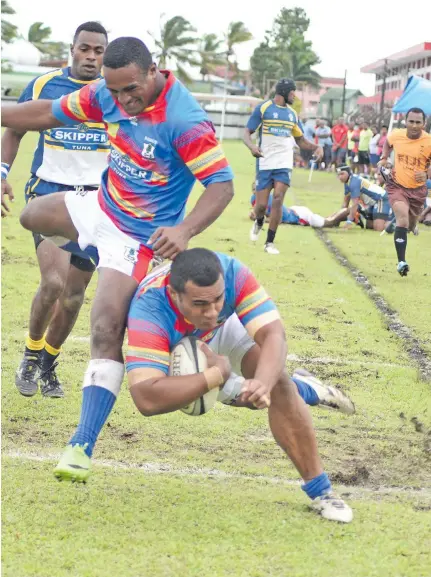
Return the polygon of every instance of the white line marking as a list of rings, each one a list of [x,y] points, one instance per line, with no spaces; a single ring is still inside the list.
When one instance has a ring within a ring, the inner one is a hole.
[[[346,359],[327,357],[304,357],[294,354],[287,354],[287,361],[300,363],[305,365],[308,364],[339,365],[360,365],[374,367],[405,368],[405,365],[396,363],[382,362],[378,360],[372,361],[367,361],[359,359]],[[76,342],[90,343],[90,336],[69,335],[68,340]]]
[[[129,463],[110,460],[101,460],[93,459],[92,463],[97,466],[117,470],[139,470],[145,473],[158,475],[163,474],[177,476],[216,477],[222,479],[239,479],[253,481],[260,481],[283,485],[299,487],[302,482],[275,477],[269,477],[262,475],[249,475],[238,473],[230,473],[215,469],[196,467],[186,467],[178,468],[167,463],[156,463],[152,462],[138,463]],[[345,492],[359,497],[362,493],[380,495],[402,494],[419,497],[431,497],[431,490],[425,488],[417,489],[405,487],[388,487],[382,486],[374,488],[359,486],[349,486],[336,484],[340,492]],[[41,454],[33,452],[24,452],[19,450],[11,451],[3,452],[3,457],[25,461],[54,462],[60,458],[61,453],[51,453]]]

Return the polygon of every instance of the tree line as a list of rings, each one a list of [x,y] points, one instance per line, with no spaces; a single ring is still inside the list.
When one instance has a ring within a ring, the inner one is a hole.
[[[221,70],[228,74],[229,78],[241,81],[258,95],[265,96],[270,94],[277,80],[282,77],[290,77],[318,88],[320,77],[313,67],[321,62],[313,49],[311,41],[304,39],[311,22],[302,8],[295,7],[291,9],[283,8],[275,18],[270,30],[265,31],[264,38],[255,49],[250,59],[249,70],[240,70],[235,49],[238,45],[251,40],[253,36],[243,21],[235,21],[230,23],[226,32],[221,35],[211,33],[200,35],[190,21],[179,15],[168,18],[162,15],[158,32],[147,31],[153,39],[156,50],[154,55],[156,63],[162,68],[169,66],[176,70],[177,76],[188,85],[192,81],[188,72],[190,67],[199,69],[202,80],[206,80],[209,75]],[[52,29],[41,22],[34,22],[29,29],[25,38],[39,49],[47,59],[67,60],[69,47],[67,43],[51,41]],[[1,19],[2,41],[7,43],[22,36],[16,26],[8,21],[7,15],[15,14],[13,7],[5,0],[1,0]]]

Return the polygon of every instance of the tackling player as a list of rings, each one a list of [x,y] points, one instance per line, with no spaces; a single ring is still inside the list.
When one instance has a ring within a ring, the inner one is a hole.
[[[18,130],[39,130],[82,122],[104,122],[111,146],[109,165],[103,174],[99,191],[57,193],[37,199],[28,204],[21,216],[21,224],[29,230],[48,236],[58,236],[78,242],[82,250],[89,245],[96,246],[99,254],[98,285],[91,313],[91,360],[84,376],[82,410],[77,430],[56,469],[56,476],[68,478],[69,467],[73,467],[83,449],[90,458],[93,446],[88,443],[88,437],[97,438],[117,398],[124,375],[122,344],[130,301],[139,283],[146,275],[154,255],[171,259],[187,247],[189,239],[208,227],[223,211],[233,197],[232,172],[215,135],[214,127],[189,91],[169,72],[157,68],[148,49],[140,39],[122,36],[109,44],[104,55],[104,79],[54,101],[40,100],[2,108],[2,124]],[[190,213],[184,218],[186,203],[196,179],[204,185],[205,190]]]

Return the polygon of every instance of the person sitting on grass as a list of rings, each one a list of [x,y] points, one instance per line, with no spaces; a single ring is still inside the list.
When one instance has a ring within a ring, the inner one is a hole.
[[[387,193],[383,187],[373,183],[367,179],[353,174],[349,166],[345,165],[337,168],[337,177],[344,185],[345,205],[350,207],[350,212],[346,222],[346,229],[350,228],[354,224],[356,215],[358,211],[367,217],[367,223],[372,221],[372,226],[367,226],[367,228],[371,228],[376,231],[383,231],[387,224],[391,219],[391,210]],[[367,210],[365,211],[361,208],[361,204]]]

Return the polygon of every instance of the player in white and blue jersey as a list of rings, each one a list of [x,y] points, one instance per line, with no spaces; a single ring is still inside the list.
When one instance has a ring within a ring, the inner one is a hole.
[[[355,219],[355,216],[361,203],[368,211],[373,230],[379,231],[383,231],[391,217],[392,213],[387,192],[383,187],[357,175],[352,174],[351,168],[346,165],[338,168],[337,173],[338,178],[344,185],[345,190],[344,193],[346,198],[350,197],[350,212],[347,221],[347,226],[352,225]]]
[[[282,218],[282,207],[285,194],[290,184],[293,165],[293,138],[300,148],[313,151],[317,159],[323,157],[323,150],[317,145],[305,139],[303,133],[302,126],[295,111],[291,106],[294,102],[296,86],[294,80],[284,78],[277,82],[274,99],[268,100],[257,106],[248,121],[244,135],[244,142],[256,159],[256,220],[250,233],[250,239],[255,243],[263,226],[266,209],[270,192],[274,189],[269,227],[264,249],[268,254],[280,254],[274,243],[275,235]],[[258,134],[258,144],[253,143],[251,136],[256,130]]]
[[[88,255],[82,251],[77,243],[68,243],[68,253],[37,233],[33,233],[34,242],[41,275],[40,285],[32,303],[29,326],[24,355],[16,374],[15,383],[20,393],[25,396],[34,396],[40,387],[42,395],[49,397],[63,397],[64,393],[55,371],[57,357],[63,344],[73,328],[83,301],[85,291],[95,268]],[[96,122],[83,122],[67,127],[41,130],[31,167],[31,175],[25,188],[26,201],[56,192],[74,189],[81,193],[98,188],[102,171],[106,168],[110,146],[104,125]],[[97,22],[87,22],[77,27],[71,48],[72,66],[49,72],[32,80],[20,96],[19,103],[43,99],[53,100],[77,90],[100,79],[103,55],[108,42],[106,29]],[[2,202],[5,194],[11,195],[11,188],[7,180],[8,172],[14,161],[25,132],[7,128],[2,138]]]

